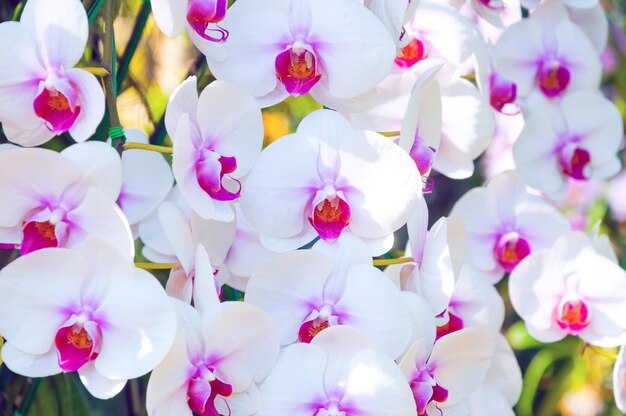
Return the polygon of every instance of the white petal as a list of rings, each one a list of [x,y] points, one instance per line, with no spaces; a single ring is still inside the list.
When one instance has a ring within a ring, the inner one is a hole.
[[[434,224],[428,234],[422,263],[419,269],[419,280],[417,284],[420,289],[420,294],[426,298],[431,304],[436,315],[442,313],[447,307],[453,292],[457,275],[453,263],[451,249],[448,244],[448,226],[446,218],[442,218]]]
[[[156,416],[166,416],[174,414],[183,416],[192,414],[187,403],[187,391],[189,380],[194,374],[196,370],[194,365],[188,359],[187,338],[183,319],[180,319],[176,337],[169,352],[153,371],[148,384],[146,398],[146,406],[148,414]]]
[[[67,77],[77,91],[80,108],[80,112],[69,132],[73,139],[78,142],[84,142],[94,134],[104,115],[105,111],[105,98],[102,86],[94,75],[83,70],[79,69],[69,69],[67,72]]]
[[[317,170],[317,159],[316,155],[318,143],[315,139],[298,134],[292,134],[284,137],[264,149],[255,166],[243,183],[240,205],[245,216],[260,233],[279,238],[293,237],[299,234],[305,229],[312,229],[305,217],[305,210],[309,209],[310,199],[312,195],[309,187],[321,184]]]
[[[613,392],[616,404],[616,405],[622,412],[626,412],[626,387],[624,384],[624,380],[626,377],[626,366],[625,361],[626,355],[624,351],[626,347],[622,346],[619,351],[617,359],[614,365],[613,374]]]
[[[171,139],[175,140],[178,123],[181,117],[185,114],[189,117],[192,130],[197,126],[197,107],[198,103],[197,80],[195,76],[190,76],[177,87],[172,93],[168,101],[165,114],[165,127]],[[162,1],[180,1],[178,0],[159,0]]]
[[[137,224],[155,211],[161,202],[163,202],[172,188],[173,182],[173,175],[169,165],[161,154],[142,150],[127,150],[122,154],[123,176],[123,190],[118,202],[130,224]],[[129,142],[136,142],[148,139],[142,131],[134,129],[127,129],[126,135]]]
[[[349,98],[365,93],[381,81],[388,73],[395,55],[395,47],[393,41],[384,26],[371,13],[356,2],[337,2],[333,0],[316,0],[307,2],[311,11],[311,27],[306,39],[314,39],[313,47],[321,62],[325,73],[316,88],[325,87],[331,95],[340,98]]]
[[[279,328],[281,345],[287,345],[297,340],[299,328],[311,311],[309,304],[321,304],[325,284],[331,271],[331,261],[326,255],[310,250],[299,250],[281,256],[267,262],[256,270],[251,277],[248,284],[245,301],[261,308],[273,318]]]
[[[89,362],[79,369],[78,371],[81,381],[90,394],[98,399],[105,400],[111,398],[119,393],[124,388],[127,380],[116,380],[107,378],[99,373],[92,362]]]
[[[2,348],[2,359],[4,363],[12,372],[28,377],[47,377],[63,372],[59,366],[57,351],[53,348],[46,352],[41,354],[29,354],[19,349],[11,343],[7,341]]]
[[[34,81],[34,89],[37,88],[38,80],[45,79],[46,75],[44,68],[38,58],[37,49],[33,36],[28,27],[17,22],[8,22],[4,22],[0,27],[0,92],[2,87],[27,82]]]
[[[420,2],[414,17],[408,24],[409,34],[413,31],[422,35],[427,44],[429,57],[441,58],[458,66],[468,59],[477,47],[480,40],[475,24],[465,17],[456,9],[446,4],[433,1],[424,0]]]
[[[505,315],[505,306],[502,298],[492,284],[483,277],[482,273],[468,265],[464,265],[454,290],[450,304],[449,312],[462,319],[464,327],[469,327],[476,326],[487,330],[494,334],[499,332],[503,324]]]
[[[240,178],[247,174],[253,167],[260,153],[263,141],[263,123],[260,109],[252,97],[244,90],[234,85],[221,81],[214,81],[199,95],[197,113],[198,123],[205,145],[223,155],[236,157],[237,169],[231,176],[235,178]]]
[[[580,333],[581,338],[590,344],[606,347],[618,346],[626,341],[626,320],[623,312],[626,308],[626,299],[623,295],[623,288],[626,283],[626,272],[610,260],[603,256],[596,255],[585,260],[580,255],[578,267],[581,279],[578,289],[580,293],[590,305],[592,315],[590,325]]]
[[[216,214],[216,209],[214,200],[200,186],[197,176],[195,166],[195,161],[196,150],[193,144],[191,131],[192,127],[189,116],[183,113],[176,126],[177,128],[175,135],[172,167],[175,179],[182,194],[192,208],[196,213],[204,218],[214,218]],[[223,219],[229,221],[233,219]]]
[[[264,2],[263,7],[258,7],[258,3],[253,0],[238,0],[228,11],[226,18],[222,23],[223,27],[230,31],[230,35],[226,44],[226,58],[222,61],[210,61],[210,68],[217,78],[239,85],[250,91],[253,96],[260,97],[274,91],[278,82],[275,71],[275,60],[277,55],[285,49],[284,42],[291,43],[293,38],[289,30],[290,0],[273,0]]]
[[[499,39],[495,46],[494,50],[498,66],[503,76],[515,83],[517,87],[517,91],[520,96],[524,97],[528,95],[534,87],[536,73],[539,68],[535,62],[544,53],[544,49],[542,41],[542,29],[538,22],[531,19],[526,19],[509,27]]]
[[[454,404],[464,398],[481,384],[485,377],[490,366],[494,350],[494,344],[491,336],[482,329],[474,328],[467,328],[444,336],[436,342],[429,360],[429,365],[434,362],[434,376],[437,381],[448,390],[447,404]]]
[[[273,259],[277,254],[267,249],[261,244],[258,233],[245,217],[237,204],[236,206],[236,231],[235,238],[228,251],[225,263],[231,273],[234,275],[245,278],[249,278],[252,274],[264,261]]]
[[[76,144],[68,147],[60,153],[82,171],[82,181],[86,187],[94,186],[100,189],[111,201],[115,201],[120,193],[122,178],[122,165],[118,154],[109,144],[102,142],[91,141],[84,143]]]
[[[129,258],[133,258],[134,254],[134,240],[127,221],[119,207],[106,196],[98,188],[91,188],[87,193],[84,199],[78,207],[66,215],[67,220],[71,225],[70,232],[67,240],[65,244],[69,247],[82,242],[90,235],[94,235],[108,240],[125,253]]]
[[[350,230],[360,237],[371,238],[379,238],[387,235],[406,223],[417,207],[418,201],[421,197],[422,184],[420,175],[413,160],[402,149],[387,138],[372,132],[357,132],[348,140],[341,142],[341,175],[349,181],[351,188],[344,191],[353,210]]]
[[[133,274],[119,277],[114,280],[115,284],[111,284],[100,309],[105,313],[107,325],[102,330],[102,348],[95,362],[97,370],[105,376],[118,379],[138,377],[153,369],[163,358],[172,344],[176,329],[175,314],[163,289],[155,277],[143,270],[135,269]]]
[[[543,342],[552,342],[564,337],[565,333],[559,328],[554,319],[554,311],[561,297],[565,293],[564,270],[564,261],[570,254],[562,252],[567,249],[568,236],[563,236],[549,252],[545,250],[533,252],[518,265],[510,275],[509,286],[509,292],[512,304],[515,310],[524,320],[528,329],[534,337]],[[568,249],[571,254],[576,246]]]
[[[82,57],[88,36],[88,22],[85,9],[79,0],[61,0],[53,2],[45,0],[34,0],[25,6],[21,16],[20,22],[29,27],[36,39],[43,61],[49,69],[55,70],[63,66],[68,67],[74,66]]]
[[[25,147],[36,146],[43,144],[55,136],[40,119],[28,127],[14,127],[5,122],[2,126],[3,131],[4,129],[4,134],[10,142],[18,144]],[[20,103],[15,103],[15,105],[20,111],[27,109],[21,115],[30,114],[31,101],[30,99],[25,107],[20,107]],[[6,93],[9,97],[12,92],[6,92],[7,88],[2,88],[2,95]],[[36,117],[34,111],[32,113],[33,117]],[[28,99],[28,96],[22,98]]]
[[[283,350],[277,363],[261,386],[261,391],[263,399],[263,403],[256,416],[290,416],[305,413],[310,409],[310,405],[321,398],[325,397],[324,384],[324,373],[326,362],[326,355],[322,349],[310,344],[294,344]]]
[[[562,192],[566,185],[564,175],[560,169],[558,159],[554,153],[558,133],[552,123],[550,118],[555,116],[548,107],[538,108],[529,116],[523,129],[513,148],[513,154],[517,168],[527,181],[528,185],[552,195],[556,195]]]
[[[191,273],[194,268],[195,247],[190,227],[182,210],[176,205],[167,201],[162,203],[159,209],[159,216],[163,230],[183,267],[187,273]]]
[[[268,315],[258,308],[250,304],[238,302],[226,302],[206,312],[203,317],[203,334],[208,354],[221,358],[215,365],[217,369],[232,386],[235,393],[247,390],[253,382],[259,382],[265,378],[274,365],[279,353],[278,333],[277,328]]]
[[[502,395],[496,388],[488,384],[484,384],[480,386],[469,396],[469,400],[472,414],[483,414],[491,412],[497,412],[496,414],[500,416],[515,416],[510,404],[505,399]]]
[[[156,23],[160,30],[168,37],[176,37],[183,31],[187,22],[186,20],[187,4],[184,0],[151,0],[152,9]]]
[[[204,245],[199,244],[196,249],[195,262],[195,270],[193,282],[193,297],[194,305],[199,311],[204,312],[214,307],[220,303],[219,297],[217,292],[216,283],[213,273],[213,269]]]
[[[577,25],[569,21],[563,21],[554,30],[560,56],[567,60],[571,68],[571,77],[570,84],[568,88],[571,91],[577,89],[590,89],[597,88],[600,82],[602,70],[600,59],[589,59],[597,55],[591,42]]]
[[[355,327],[367,335],[375,347],[394,359],[406,350],[412,331],[412,324],[409,311],[401,297],[401,293],[395,285],[381,272],[370,265],[356,265],[349,270],[346,280],[346,285],[344,294],[336,305],[337,309],[343,311],[342,324]]]
[[[468,262],[475,267],[484,271],[490,271],[496,269],[497,267],[494,257],[493,250],[497,242],[496,237],[502,226],[499,214],[498,204],[499,200],[487,189],[481,188],[474,188],[461,197],[454,206],[451,213],[451,217],[458,217],[464,219],[464,225],[467,237],[467,250],[466,257]]]
[[[9,343],[26,353],[39,355],[48,352],[53,346],[56,332],[67,320],[72,315],[65,310],[80,301],[80,291],[88,272],[87,263],[77,253],[64,249],[42,249],[17,259],[2,269],[0,273],[0,331]]]
[[[197,244],[202,244],[205,248],[212,263],[217,267],[221,266],[235,237],[236,231],[236,221],[227,222],[223,222],[212,220],[206,220],[201,218],[196,215],[192,215],[192,232],[194,240]]]

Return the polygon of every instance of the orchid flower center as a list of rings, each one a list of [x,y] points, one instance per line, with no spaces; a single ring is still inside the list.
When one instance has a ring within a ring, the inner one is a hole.
[[[512,104],[516,101],[517,93],[517,88],[516,84],[502,77],[497,73],[495,72],[490,75],[490,103],[493,108],[502,113],[504,108],[507,104]]]
[[[343,192],[339,191],[333,195],[328,196],[314,206],[311,214],[308,219],[311,224],[322,239],[331,242],[337,240],[342,232],[349,224],[351,220],[351,209],[350,204],[343,198]]]
[[[22,229],[23,233],[23,238],[19,254],[24,255],[36,250],[46,248],[58,246],[58,241],[55,232],[55,226],[48,221],[41,222],[32,221],[28,222],[25,222]]]
[[[188,404],[190,409],[194,412],[202,416],[221,416],[215,405],[216,396],[229,397],[233,392],[232,385],[225,382],[215,369],[202,363],[196,368],[196,372],[189,382],[187,390]]]
[[[495,255],[498,262],[503,269],[507,272],[511,272],[524,258],[530,254],[531,248],[527,240],[522,237],[515,231],[511,231],[501,236],[495,247]]]
[[[328,327],[340,324],[339,318],[333,314],[332,307],[331,305],[324,305],[319,311],[315,310],[309,314],[300,327],[298,334],[299,341],[305,343],[310,343],[314,337]]]
[[[80,113],[80,106],[72,103],[68,97],[54,87],[45,86],[35,98],[33,102],[34,111],[37,116],[44,120],[47,128],[54,133],[60,133],[70,130]]]
[[[411,37],[411,39],[406,46],[404,46],[401,50],[402,55],[395,58],[395,64],[401,68],[406,69],[411,67],[420,61],[428,57],[427,47],[425,42],[421,39],[417,37]]]
[[[199,155],[195,163],[196,173],[199,185],[206,192],[214,199],[221,201],[231,201],[240,197],[241,187],[240,182],[229,175],[237,170],[237,162],[235,157],[224,156],[212,150],[204,148],[198,151]]]
[[[591,316],[589,307],[585,300],[584,300],[579,297],[572,297],[564,296],[556,309],[556,320],[559,327],[569,334],[577,334],[589,325]]]
[[[328,403],[325,407],[325,408],[320,409],[316,412],[314,416],[346,416],[348,412],[342,411],[337,401],[333,400]]]
[[[560,162],[563,173],[564,173],[574,179],[581,180],[589,179],[591,167],[590,165],[591,159],[590,153],[585,148],[581,147],[574,143],[569,143],[563,147],[560,152]]]
[[[101,332],[98,324],[81,315],[77,317],[73,316],[66,324],[57,331],[55,338],[55,345],[57,350],[59,367],[65,372],[71,372],[80,369],[84,364],[97,358],[101,344]]]
[[[436,328],[436,340],[438,340],[442,337],[449,334],[460,330],[464,328],[464,324],[462,319],[454,314],[448,310],[448,321],[447,323]]]
[[[225,18],[228,2],[227,0],[189,0],[187,8],[187,20],[190,25],[200,36],[206,40],[214,42],[225,42],[229,36],[229,32],[216,24]]]
[[[290,95],[297,96],[307,94],[311,89],[321,78],[321,72],[319,71],[317,59],[315,52],[301,41],[296,41],[293,45],[282,52],[276,57],[275,64],[276,77],[281,81]]]
[[[45,248],[61,246],[65,241],[70,226],[65,221],[65,213],[63,209],[46,207],[39,211],[22,223],[22,241],[20,247],[21,254],[24,255],[37,250]]]
[[[546,97],[552,98],[561,95],[569,85],[570,81],[570,72],[566,66],[557,61],[553,60],[543,64],[538,73],[538,82],[540,88]]]
[[[417,407],[417,414],[421,416],[426,414],[426,409],[431,402],[444,403],[448,397],[448,390],[436,382],[430,369],[429,370],[430,364],[425,367],[417,370],[410,382],[410,384]]]

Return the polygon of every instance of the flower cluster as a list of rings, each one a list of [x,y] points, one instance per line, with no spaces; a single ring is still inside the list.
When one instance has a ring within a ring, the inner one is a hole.
[[[32,378],[76,371],[90,394],[103,400],[117,395],[128,380],[150,373],[146,403],[148,415],[252,416],[511,415],[522,390],[521,370],[502,331],[506,303],[494,285],[507,278],[510,303],[536,341],[551,343],[572,335],[596,349],[626,345],[626,276],[607,237],[595,230],[586,235],[561,210],[573,187],[618,174],[624,127],[619,110],[600,91],[601,55],[607,43],[607,22],[597,1],[521,1],[530,16],[522,19],[520,6],[493,0],[450,1],[432,0],[238,0],[229,7],[227,0],[151,0],[155,22],[167,37],[185,33],[204,56],[215,80],[199,91],[196,75],[187,77],[170,95],[163,122],[173,146],[153,146],[141,130],[126,129],[120,153],[96,133],[112,91],[104,92],[92,68],[77,68],[89,38],[88,17],[79,0],[28,0],[18,22],[0,23],[0,123],[9,143],[0,148],[0,245],[21,255],[0,271],[0,334],[6,339],[1,356],[9,370]],[[322,108],[307,114],[292,132],[264,147],[263,109],[308,93]],[[447,217],[431,218],[426,200],[440,193],[439,179],[469,179],[483,153],[488,181],[459,197]],[[618,406],[626,412],[626,356],[622,350],[615,366],[615,395]],[[66,132],[77,142],[59,152],[37,147]],[[389,254],[403,226],[409,236],[401,259]],[[164,285],[143,268],[171,269]],[[246,293],[243,302],[226,300],[225,287]]]

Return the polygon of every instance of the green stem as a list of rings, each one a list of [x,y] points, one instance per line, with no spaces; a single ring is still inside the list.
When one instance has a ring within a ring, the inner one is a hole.
[[[524,375],[523,382],[523,387],[521,395],[517,404],[517,410],[516,414],[520,416],[530,416],[534,415],[533,406],[543,376],[547,369],[556,361],[567,357],[569,353],[568,349],[563,348],[557,351],[550,349],[539,350],[528,366]]]
[[[24,1],[20,1],[16,7],[13,14],[12,19],[12,21],[19,21],[21,17],[22,12],[24,8]]]
[[[104,0],[86,0],[84,4],[87,10],[88,20],[90,25],[93,23],[99,12],[101,8],[104,3]],[[110,0],[109,3],[113,3],[113,0]]]
[[[36,393],[40,383],[42,379],[40,378],[33,378],[31,385],[28,390],[28,392],[25,399],[20,412],[23,416],[27,416],[31,406],[35,398]]]
[[[134,28],[129,41],[120,62],[117,78],[117,89],[120,90],[130,68],[130,64],[137,49],[143,34],[146,24],[151,12],[151,2],[144,0],[136,18]]]
[[[104,53],[102,66],[108,71],[109,75],[104,77],[105,93],[109,118],[111,127],[115,127],[120,126],[120,122],[117,107],[117,73],[116,69],[117,63],[117,58],[115,50],[114,21],[114,1],[110,0],[105,3],[104,16]],[[122,135],[122,137],[113,138],[113,146],[121,156],[125,139]]]

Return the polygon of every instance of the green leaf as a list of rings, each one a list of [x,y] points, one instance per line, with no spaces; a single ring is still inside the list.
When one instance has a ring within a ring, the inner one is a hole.
[[[79,381],[75,373],[69,373],[67,374],[62,374],[42,379],[31,407],[28,414],[34,416],[38,415],[55,416],[85,416],[90,414],[89,408],[83,392],[79,385]]]

